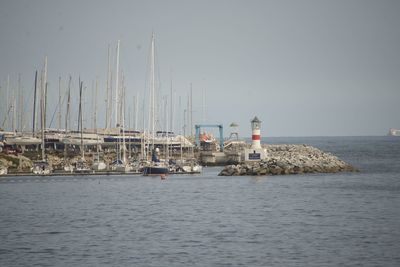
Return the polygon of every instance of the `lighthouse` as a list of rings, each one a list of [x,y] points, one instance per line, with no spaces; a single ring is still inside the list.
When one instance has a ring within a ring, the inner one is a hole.
[[[252,121],[251,120],[252,136],[252,143],[251,148],[254,149],[261,149],[260,138],[260,134],[261,122],[256,115]]]
[[[261,122],[256,115],[251,121],[252,138],[252,142],[250,148],[246,149],[245,150],[244,160],[247,161],[258,161],[262,160],[266,158],[266,150],[261,147],[261,142],[260,144],[261,136]]]

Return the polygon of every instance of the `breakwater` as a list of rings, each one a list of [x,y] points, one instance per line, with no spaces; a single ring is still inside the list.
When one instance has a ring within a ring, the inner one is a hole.
[[[266,147],[268,155],[266,159],[258,162],[244,162],[234,165],[228,165],[218,174],[221,176],[257,175],[282,175],[291,174],[314,173],[328,173],[345,172],[358,171],[355,167],[343,161],[337,157],[329,153],[324,152],[314,147],[306,145],[288,145],[267,145]]]

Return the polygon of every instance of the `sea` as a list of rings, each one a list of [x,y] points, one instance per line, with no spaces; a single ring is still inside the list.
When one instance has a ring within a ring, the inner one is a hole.
[[[309,174],[299,175],[224,177],[218,176],[221,167],[205,168],[201,175],[169,175],[164,181],[157,177],[129,176],[41,177],[0,177],[0,266],[277,266],[400,266],[400,137],[383,137],[319,137],[263,138],[263,143],[279,144],[283,143],[312,145],[337,156],[358,168],[359,172],[328,174]]]

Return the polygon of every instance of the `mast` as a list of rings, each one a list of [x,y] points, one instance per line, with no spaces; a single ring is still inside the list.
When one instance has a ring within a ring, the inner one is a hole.
[[[80,125],[81,127],[80,121],[82,109],[81,111],[81,101],[79,96],[78,113],[78,118],[76,119],[78,119],[77,123],[78,121],[77,129],[78,133],[80,130]],[[81,83],[80,76],[78,80],[78,85],[79,95],[80,96],[81,87]]]
[[[67,101],[66,109],[65,122],[65,135],[67,134],[68,130],[69,118],[71,117],[69,116],[70,110],[70,102],[71,82],[72,78],[70,75],[68,84]],[[64,163],[66,163],[67,153],[67,144],[64,144]]]
[[[183,156],[182,139],[182,101],[181,96],[179,96],[178,105],[178,112],[179,116],[178,120],[179,126],[180,141],[180,154],[181,164],[183,161]]]
[[[13,105],[12,103],[13,109],[13,116],[12,129],[15,134],[15,130],[16,131],[18,127],[17,127],[16,106],[17,100],[16,102],[18,90],[14,90],[13,99]]]
[[[165,151],[166,156],[165,157],[167,163],[169,159],[169,127],[168,106],[168,98],[167,96],[165,101],[166,105],[166,108],[165,106],[166,114],[166,145],[166,153]],[[171,105],[172,107],[172,102]]]
[[[84,159],[84,155],[83,138],[83,122],[82,105],[82,90],[83,82],[80,82],[79,93],[79,121],[80,127],[81,147],[81,157],[83,161]]]
[[[135,130],[139,129],[138,125],[139,105],[139,94],[138,92],[136,96],[135,109]]]
[[[190,133],[192,137],[193,135],[193,102],[192,104],[193,97],[192,82],[190,85],[190,105],[189,103],[190,107]]]
[[[97,106],[98,88],[98,77],[96,77],[96,81],[95,94],[94,99],[95,103],[94,120],[94,125],[97,141],[96,147],[97,153],[97,162],[99,162],[99,139],[97,127]]]
[[[45,147],[44,130],[44,88],[42,85],[41,92],[40,104],[41,116],[41,137],[42,145],[41,143],[42,153],[42,161],[46,160],[45,159]]]
[[[98,88],[98,78],[96,78],[95,90],[94,103],[94,127],[97,134],[97,104]]]
[[[44,74],[44,106],[44,127],[46,127],[46,123],[47,105],[47,93],[48,89],[47,74],[47,56],[45,57]]]
[[[6,111],[8,108],[8,112],[7,110],[5,120],[7,120],[7,128],[10,129],[10,122],[8,117],[10,109],[9,101],[9,97],[11,96],[9,88],[10,86],[10,77],[11,76],[7,75],[7,79],[6,92]]]
[[[152,33],[151,50],[151,109],[152,119],[151,117],[152,137],[152,149],[154,149],[155,129],[155,95],[154,97],[155,89],[155,69],[154,71],[155,65],[155,46],[154,33]]]
[[[142,108],[142,121],[143,133],[143,137],[141,139],[141,153],[142,159],[146,159],[147,157],[145,148],[146,142],[145,137],[146,139],[146,135],[145,118],[145,100],[143,97]]]
[[[121,114],[122,124],[122,135],[123,139],[122,143],[123,147],[122,146],[123,152],[123,163],[125,167],[126,165],[126,150],[125,133],[125,88],[123,85],[122,89],[122,93],[121,91],[122,97],[121,102],[122,110]]]
[[[46,55],[45,60],[44,69],[42,81],[41,96],[41,128],[42,148],[42,161],[45,161],[45,126],[46,120],[45,122],[46,112],[46,98],[47,78],[47,57]]]
[[[59,82],[58,87],[59,91],[58,108],[58,130],[62,129],[61,128],[61,76],[59,76]]]
[[[105,98],[106,104],[106,115],[105,128],[107,129],[109,128],[109,124],[110,116],[109,111],[110,107],[109,106],[111,101],[112,100],[108,98],[110,89],[110,73],[111,69],[110,54],[110,45],[108,45],[108,57],[107,55],[108,61],[108,66],[106,84],[106,100]]]
[[[67,104],[66,108],[65,123],[65,131],[67,134],[69,122],[70,105],[71,89],[71,83],[72,77],[70,76],[69,78],[68,87]]]
[[[173,91],[172,80],[171,78],[170,89],[170,124],[169,124],[172,132],[174,127],[173,118],[173,107],[174,103],[173,102]]]
[[[33,110],[33,115],[32,132],[32,137],[36,136],[35,135],[35,127],[36,111],[36,100],[37,96],[36,98],[37,92],[37,77],[38,73],[36,70],[35,75],[34,93]]]
[[[19,74],[18,77],[18,99],[19,117],[19,127],[18,127],[20,132],[24,131],[23,130],[23,122],[24,124],[23,117],[24,110],[23,101],[23,97],[21,83],[21,74]]]
[[[117,45],[117,52],[116,75],[116,86],[115,90],[116,94],[115,93],[116,100],[115,105],[116,103],[115,112],[115,121],[116,125],[120,122],[118,121],[119,117],[118,115],[119,105],[119,85],[119,62],[120,44],[120,40],[118,40]]]

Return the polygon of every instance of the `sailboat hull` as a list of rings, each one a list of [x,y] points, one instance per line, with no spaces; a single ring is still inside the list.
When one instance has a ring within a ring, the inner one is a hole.
[[[164,175],[168,174],[168,169],[167,167],[159,166],[147,166],[143,168],[143,174],[144,176],[157,175]]]

